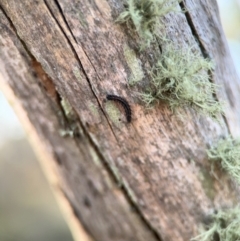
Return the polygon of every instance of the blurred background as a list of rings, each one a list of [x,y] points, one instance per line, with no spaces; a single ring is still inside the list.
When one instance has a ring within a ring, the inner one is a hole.
[[[34,153],[19,122],[12,109],[3,95],[0,89],[0,241],[73,241],[72,237],[59,209],[55,199],[44,176]],[[238,74],[240,77],[240,0],[218,0],[219,7],[221,15],[223,27],[227,37],[232,57],[235,63]]]

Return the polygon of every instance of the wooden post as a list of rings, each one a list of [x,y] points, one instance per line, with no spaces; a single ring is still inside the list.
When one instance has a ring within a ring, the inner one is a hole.
[[[187,109],[182,119],[173,114],[167,106],[159,104],[149,111],[143,104],[136,93],[141,87],[131,88],[128,83],[135,70],[139,73],[138,78],[148,79],[147,71],[153,62],[151,57],[154,49],[160,49],[156,44],[146,52],[138,52],[137,37],[129,35],[127,27],[114,23],[117,17],[124,8],[122,0],[95,0],[91,1],[71,0],[0,0],[0,81],[1,87],[13,105],[34,144],[44,168],[65,213],[76,240],[113,241],[177,241],[186,241],[197,234],[199,225],[204,221],[204,217],[215,209],[227,205],[232,206],[237,200],[237,191],[227,175],[219,169],[217,173],[218,179],[211,175],[211,166],[207,158],[206,151],[219,137],[231,134],[236,137],[240,135],[240,89],[221,25],[216,1],[198,1],[186,0],[179,5],[179,9],[186,8],[187,12],[169,13],[163,19],[167,37],[182,46],[193,46],[205,56],[210,56],[217,64],[211,80],[221,86],[215,98],[226,101],[226,109],[222,126],[208,118],[201,117],[193,111]],[[132,110],[132,123],[127,123],[123,112],[117,113],[120,120],[108,115],[110,106],[106,99],[106,94],[116,94],[123,97],[130,103]],[[131,58],[126,57],[129,52]]]

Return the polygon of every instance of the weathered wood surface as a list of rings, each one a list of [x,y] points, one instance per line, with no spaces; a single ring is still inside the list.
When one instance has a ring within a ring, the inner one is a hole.
[[[221,206],[231,205],[239,200],[236,188],[225,174],[218,169],[218,180],[210,174],[211,168],[206,157],[206,148],[214,143],[220,137],[230,133],[234,136],[240,136],[240,90],[220,22],[216,1],[185,1],[178,6],[190,10],[185,13],[169,13],[163,20],[168,38],[182,45],[194,46],[205,56],[210,56],[216,62],[216,69],[212,77],[214,82],[222,86],[215,98],[226,101],[227,106],[222,126],[189,110],[185,110],[184,119],[179,118],[169,111],[168,106],[160,105],[148,111],[135,93],[142,87],[129,88],[128,82],[132,74],[132,66],[139,68],[140,78],[144,74],[144,82],[148,79],[147,70],[153,65],[154,53],[160,49],[156,46],[146,52],[139,53],[136,38],[127,34],[127,27],[117,25],[114,21],[123,8],[123,1],[115,0],[71,1],[67,0],[29,1],[0,0],[0,81],[6,90],[10,87],[36,133],[39,145],[43,146],[42,156],[46,167],[52,170],[51,175],[55,175],[55,188],[60,196],[69,202],[73,213],[86,232],[86,236],[78,240],[114,241],[119,240],[187,240],[197,234],[198,226],[208,213]],[[125,97],[132,104],[133,120],[130,124],[126,123],[123,113],[118,124],[113,122],[107,113],[106,94],[112,93]],[[59,134],[72,129],[76,130],[74,137]],[[130,60],[125,58],[124,51],[136,51]],[[68,101],[71,107],[68,111],[65,106]]]

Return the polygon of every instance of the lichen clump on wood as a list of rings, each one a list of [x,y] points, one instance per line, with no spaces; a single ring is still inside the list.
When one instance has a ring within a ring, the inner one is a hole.
[[[238,140],[229,137],[228,138],[220,140],[215,147],[213,147],[209,150],[207,151],[208,157],[210,160],[215,161],[219,161],[221,164],[222,168],[226,170],[232,178],[233,177],[239,184],[240,182],[240,142],[239,138]]]
[[[144,72],[143,72],[140,60],[138,59],[135,53],[131,48],[126,45],[124,45],[124,55],[127,63],[131,71],[131,75],[129,79],[129,83],[131,86],[142,80],[144,77]]]
[[[148,106],[155,102],[166,101],[170,106],[173,111],[178,107],[190,106],[202,114],[210,116],[214,119],[218,119],[218,115],[222,113],[222,104],[214,99],[213,96],[216,90],[216,85],[209,81],[209,71],[212,71],[214,66],[212,61],[204,58],[197,52],[195,54],[191,48],[179,50],[171,44],[168,44],[165,50],[163,50],[162,54],[156,65],[151,72],[152,77],[150,82],[151,86],[150,90],[142,94],[143,100]]]
[[[121,13],[117,19],[117,22],[122,23],[126,22],[129,26],[133,26],[139,35],[142,41],[142,48],[149,47],[151,42],[153,42],[155,37],[156,27],[160,25],[159,17],[163,16],[171,11],[173,11],[176,7],[177,0],[127,0],[127,6],[125,10]]]
[[[211,216],[212,221],[210,225],[208,225],[207,230],[203,232],[198,236],[192,239],[192,240],[197,241],[211,241],[215,240],[224,241],[236,241],[240,240],[240,211],[239,207],[234,207],[236,208],[226,210],[222,210]]]
[[[119,119],[121,115],[120,111],[116,107],[113,103],[107,102],[106,105],[106,111],[110,118],[113,122],[114,123],[117,125],[119,124]]]

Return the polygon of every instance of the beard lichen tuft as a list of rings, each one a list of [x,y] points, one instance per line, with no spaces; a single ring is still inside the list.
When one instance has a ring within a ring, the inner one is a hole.
[[[156,27],[160,28],[161,24],[159,18],[172,11],[175,11],[178,0],[127,0],[127,6],[125,10],[119,16],[116,21],[120,23],[126,23],[130,26],[134,27],[134,28],[139,35],[141,39],[141,48],[143,49],[150,46],[151,43],[154,42],[156,35]]]
[[[200,235],[190,240],[195,241],[211,241],[215,240],[226,241],[235,241],[240,240],[240,210],[239,206],[236,207],[231,209],[221,210],[216,213],[211,215],[210,217],[212,221],[206,228],[206,231],[203,231]]]
[[[214,161],[219,161],[221,164],[222,168],[228,172],[230,176],[240,184],[240,139],[234,139],[230,137],[227,137],[229,138],[219,140],[216,146],[211,148],[207,152],[209,160]]]
[[[223,111],[223,104],[217,101],[213,97],[216,91],[217,86],[209,81],[209,71],[212,71],[214,67],[213,62],[208,59],[204,59],[199,53],[194,53],[191,48],[179,50],[172,45],[168,44],[157,63],[150,73],[151,77],[150,83],[151,87],[149,92],[142,93],[142,99],[148,106],[156,102],[163,101],[167,102],[172,110],[174,110],[178,107],[182,107],[189,106],[202,114],[209,116],[216,120]]]

